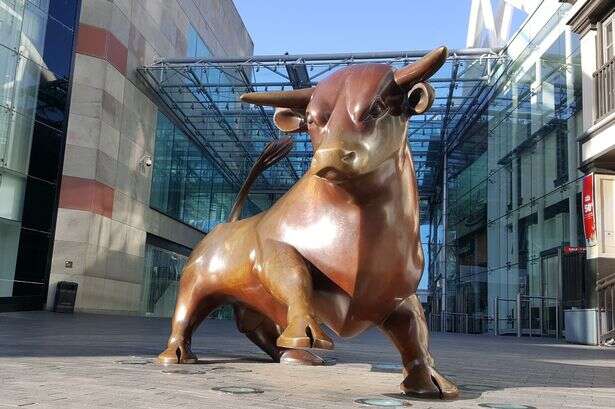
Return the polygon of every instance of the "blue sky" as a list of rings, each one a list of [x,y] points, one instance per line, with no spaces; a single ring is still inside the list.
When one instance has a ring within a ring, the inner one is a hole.
[[[287,51],[292,54],[375,51],[421,50],[446,45],[450,48],[461,48],[465,47],[470,0],[326,0],[312,0],[299,2],[295,0],[233,0],[254,42],[256,54],[282,54]]]

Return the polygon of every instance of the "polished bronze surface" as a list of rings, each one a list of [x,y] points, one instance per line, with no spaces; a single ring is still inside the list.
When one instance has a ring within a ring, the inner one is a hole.
[[[457,387],[437,372],[428,349],[428,331],[422,308],[415,293],[423,270],[423,254],[420,240],[419,206],[415,173],[406,138],[408,117],[429,110],[435,93],[425,81],[439,69],[446,59],[447,49],[441,46],[417,62],[395,71],[387,64],[359,64],[340,69],[313,88],[281,92],[244,94],[241,98],[245,102],[276,107],[274,123],[286,133],[309,131],[315,154],[308,172],[279,200],[267,211],[239,221],[240,211],[253,181],[264,169],[284,157],[292,147],[289,139],[272,142],[258,160],[241,190],[228,222],[213,229],[194,250],[182,274],[168,347],[158,358],[162,363],[191,363],[197,360],[190,347],[192,333],[206,316],[222,303],[234,303],[238,329],[276,361],[319,363],[319,359],[301,348],[333,349],[333,342],[319,325],[324,324],[340,336],[351,337],[376,324],[389,337],[400,352],[405,371],[402,391],[416,396],[450,398],[457,396]]]

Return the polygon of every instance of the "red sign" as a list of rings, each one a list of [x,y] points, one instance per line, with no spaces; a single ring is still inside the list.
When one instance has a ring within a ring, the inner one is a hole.
[[[583,212],[583,222],[586,241],[590,244],[596,240],[595,206],[594,195],[594,174],[592,173],[585,176],[583,180],[582,198]]]
[[[585,247],[575,246],[566,245],[563,249],[564,254],[581,253],[587,252]]]

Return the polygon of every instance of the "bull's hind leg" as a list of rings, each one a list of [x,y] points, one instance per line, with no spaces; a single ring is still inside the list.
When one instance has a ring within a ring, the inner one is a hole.
[[[260,258],[255,269],[261,282],[276,299],[287,306],[287,326],[277,340],[277,346],[285,348],[310,348],[333,349],[333,342],[320,327],[315,317],[312,305],[312,299],[313,287],[311,274],[302,256],[292,247],[284,243],[270,240],[262,244]]]
[[[394,312],[380,326],[381,330],[388,335],[401,354],[404,370],[405,379],[400,386],[403,392],[416,397],[450,399],[458,397],[458,389],[456,385],[447,379],[434,368],[434,361],[428,349],[429,335],[423,309],[416,295],[412,295],[401,303]]]
[[[158,357],[159,362],[165,364],[176,363],[180,364],[197,362],[197,357],[191,350],[192,334],[201,322],[216,308],[221,304],[221,300],[212,293],[212,288],[205,276],[198,274],[194,268],[187,267],[180,280],[180,287],[172,322],[172,330],[165,350]]]
[[[235,318],[239,331],[243,333],[255,344],[272,358],[274,362],[278,362],[307,365],[324,365],[324,360],[308,351],[282,348],[277,346],[276,342],[281,333],[281,328],[270,319],[259,313],[240,304],[235,304],[234,307]]]

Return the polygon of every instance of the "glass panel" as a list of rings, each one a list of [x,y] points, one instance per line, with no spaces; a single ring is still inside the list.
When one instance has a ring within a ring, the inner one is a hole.
[[[154,165],[150,205],[155,209],[205,232],[210,230],[217,224],[226,220],[236,196],[237,191],[218,170],[205,152],[167,119],[164,115],[159,113],[157,124]],[[245,207],[243,215],[247,217],[261,211],[259,206],[249,200]],[[267,207],[271,204],[271,197],[266,203]]]
[[[23,20],[23,24],[21,36],[21,46],[20,53],[40,65],[43,65],[43,54],[47,22],[47,18],[46,9],[42,9],[28,0],[26,4]]]
[[[50,246],[50,239],[49,234],[26,229],[22,229],[19,242],[19,247],[15,273],[15,284],[13,290],[13,296],[42,296],[45,289],[44,283],[47,272],[46,266],[48,261]]]
[[[20,227],[19,223],[13,222],[0,218],[0,297],[7,297],[12,295],[14,274],[15,274],[15,266],[16,262],[20,231]],[[4,202],[0,197],[0,205]]]
[[[13,91],[18,57],[17,53],[7,48],[0,46],[0,61],[3,61],[0,65],[0,105],[11,108],[13,100]]]
[[[63,135],[59,132],[35,121],[31,150],[30,154],[29,175],[51,182],[56,182],[59,175],[62,151]]]
[[[22,217],[22,212],[26,183],[26,176],[10,172],[5,169],[0,168],[0,218],[2,218],[17,221],[21,221]]]
[[[73,28],[75,24],[77,9],[74,5],[74,0],[49,0],[49,15],[56,19],[64,25],[69,28]]]
[[[55,197],[56,192],[55,185],[50,183],[38,180],[39,179],[29,178],[23,207],[23,227],[46,232],[50,232],[52,223],[53,210],[55,206]]]
[[[148,244],[146,246],[145,271],[145,276],[142,293],[142,298],[143,312],[147,315],[161,317],[169,317],[173,314],[180,276],[184,266],[188,258],[180,254]]]
[[[43,66],[53,72],[57,77],[65,79],[69,77],[72,58],[72,48],[66,46],[72,44],[74,32],[70,29],[55,19],[50,17],[47,22],[44,46],[43,58],[44,62]]]
[[[29,157],[33,126],[32,120],[17,113],[0,107],[0,168],[5,167],[19,173],[25,174],[28,168]]]
[[[0,45],[3,45],[13,50],[17,51],[19,45],[19,41],[23,17],[24,1],[22,0],[0,0]]]
[[[579,241],[578,193],[580,185],[578,172],[569,175],[570,146],[582,132],[578,126],[581,112],[580,99],[581,76],[578,37],[565,32],[565,13],[557,12],[543,29],[528,24],[525,29],[532,31],[526,51],[518,50],[518,60],[506,61],[507,71],[479,120],[450,147],[447,160],[448,194],[445,244],[441,242],[441,218],[436,200],[432,202],[432,231],[428,271],[435,277],[444,272],[446,276],[446,309],[450,318],[481,315],[495,318],[497,305],[499,333],[516,332],[516,298],[518,294],[542,297],[553,295],[555,277],[550,272],[546,280],[542,270],[541,254],[546,250]],[[554,314],[553,304],[545,305],[540,301],[525,301],[522,306],[522,328],[532,327],[536,334],[542,326],[551,326],[550,335],[554,334],[554,318],[544,322],[543,318]],[[435,297],[441,292],[435,279],[430,286]],[[575,203],[576,219],[570,217],[570,201]],[[561,36],[553,39],[546,36],[558,29]],[[440,301],[436,300],[431,306],[438,312]],[[547,50],[541,55],[535,54],[538,49]],[[517,38],[520,42],[525,37],[522,33]],[[445,247],[446,260],[441,256]],[[573,229],[568,225],[572,222],[576,223]]]
[[[615,26],[615,20],[614,22],[615,17],[611,17],[611,20],[607,22],[604,26],[604,35],[605,57],[605,63],[609,61],[613,57],[614,41],[613,43]]]

